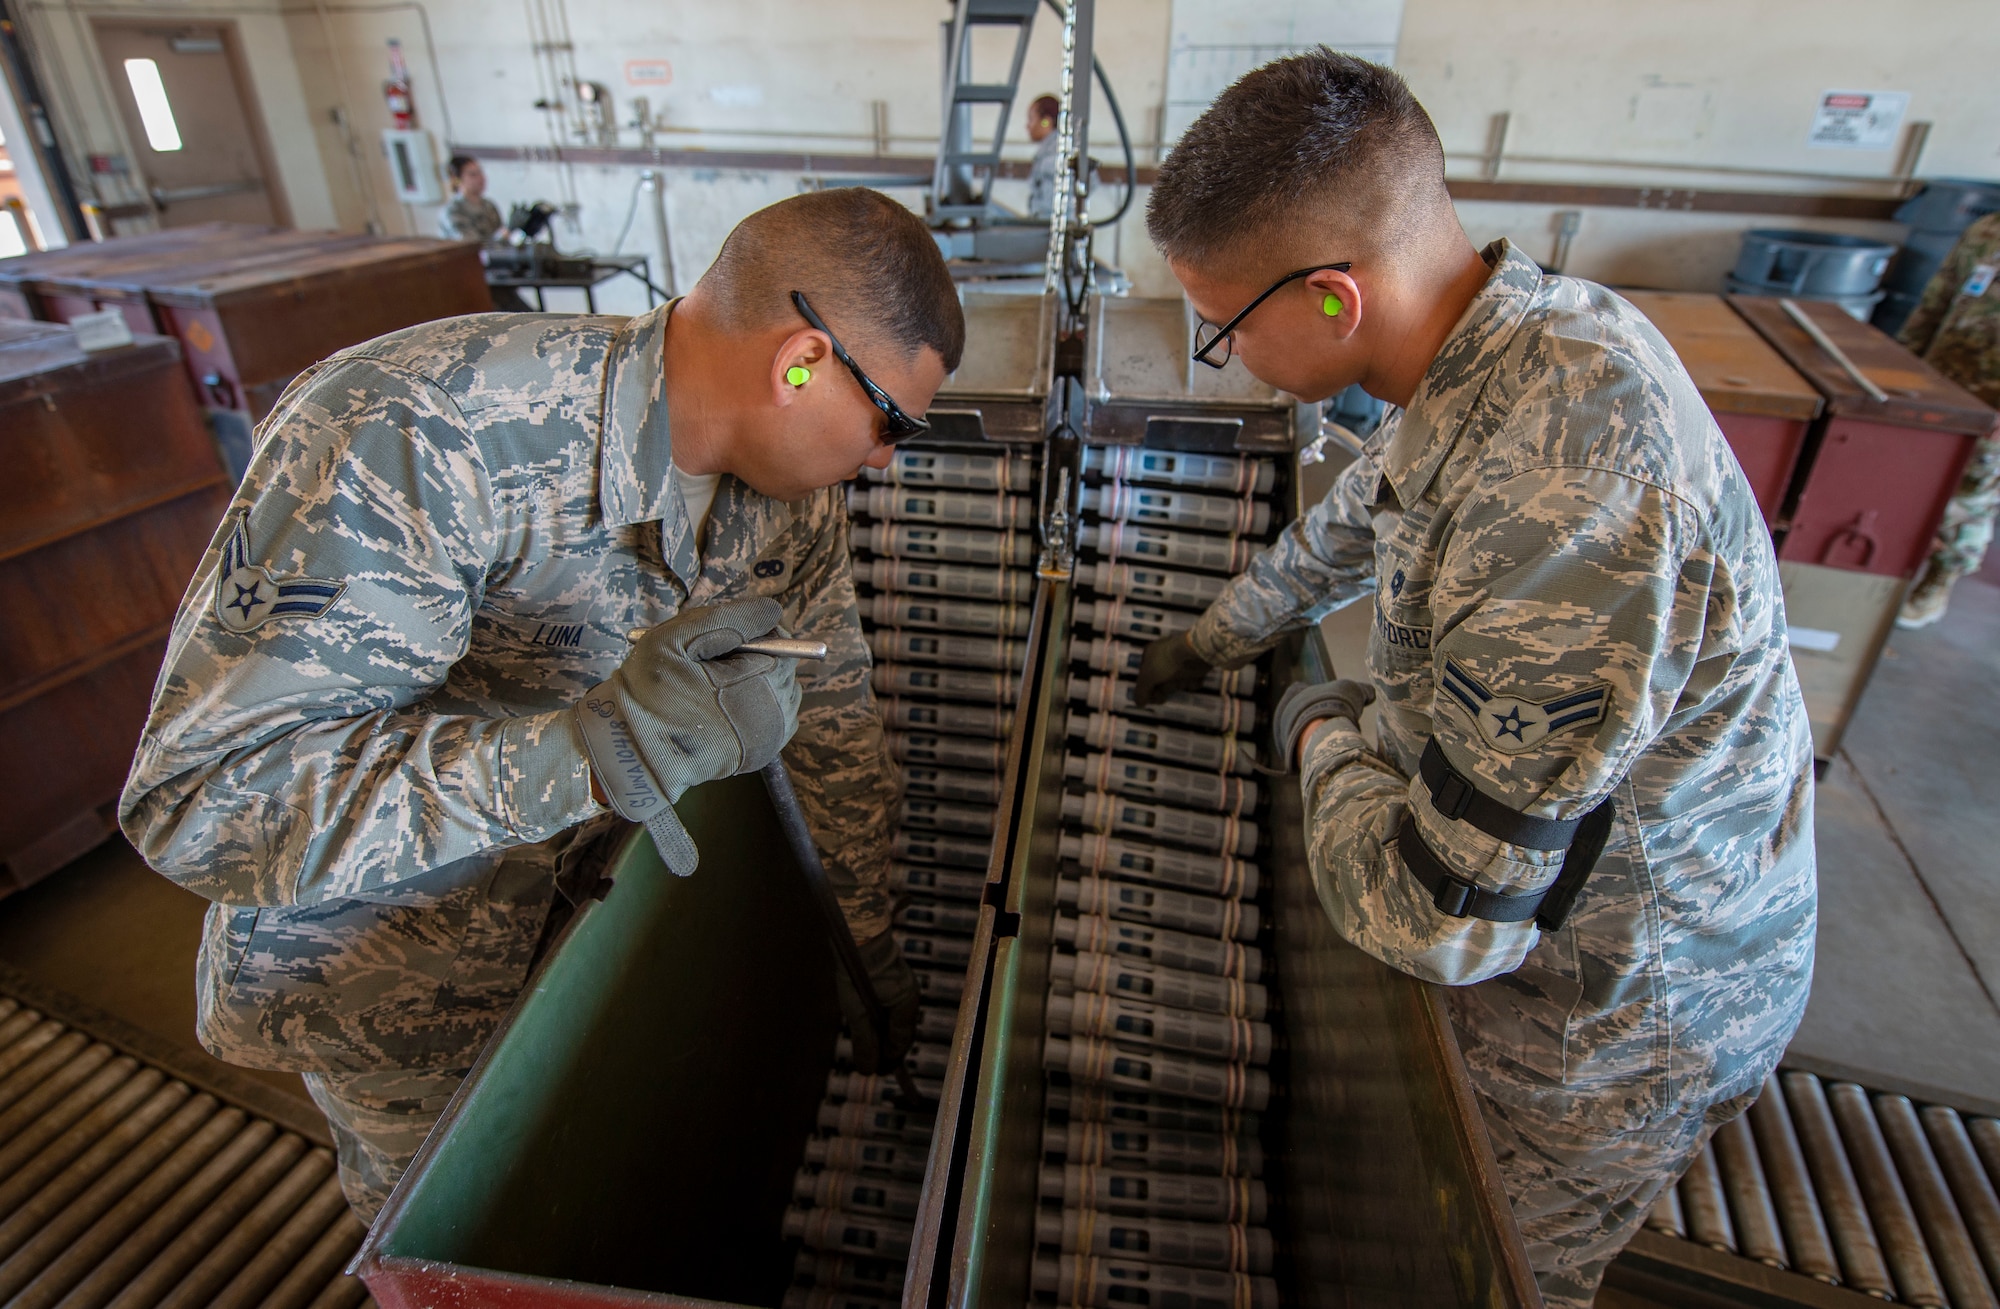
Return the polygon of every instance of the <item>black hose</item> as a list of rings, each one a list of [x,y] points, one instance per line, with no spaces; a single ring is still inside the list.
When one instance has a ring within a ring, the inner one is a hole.
[[[1109,217],[1091,222],[1093,228],[1113,225],[1122,219],[1130,209],[1136,191],[1136,173],[1135,156],[1129,132],[1118,101],[1101,63],[1092,51],[1092,69],[1112,116],[1118,133],[1124,164],[1124,190],[1119,205]],[[1066,12],[1059,0],[1045,0],[1058,17],[1067,18]],[[1088,141],[1078,141],[1077,145],[1080,154],[1087,158]]]

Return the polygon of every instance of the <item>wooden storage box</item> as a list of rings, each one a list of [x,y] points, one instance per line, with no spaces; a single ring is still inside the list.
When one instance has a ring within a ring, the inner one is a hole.
[[[1746,474],[1767,525],[1776,523],[1811,424],[1824,407],[1821,395],[1716,294],[1632,291],[1623,294],[1650,319],[1679,355]]]
[[[1792,656],[1807,708],[1816,760],[1831,761],[1887,640],[1908,586],[1904,578],[1784,560],[1780,567]]]
[[[27,884],[93,845],[112,830],[111,811],[138,739],[173,614],[227,506],[230,490],[207,429],[181,377],[179,349],[173,341],[148,335],[119,350],[85,354],[67,328],[49,324],[0,321],[0,443],[11,475],[0,481],[0,621],[9,633],[0,658],[0,895]]]
[[[1850,318],[1834,304],[1797,301],[1801,309],[1888,398],[1878,402],[1785,313],[1776,298],[1732,296],[1728,302],[1824,396],[1825,410],[1810,435],[1800,476],[1796,480],[1779,555],[1782,560],[1906,578],[1914,575],[1929,554],[1934,534],[1977,439],[1992,430],[1999,415],[1874,327]]]

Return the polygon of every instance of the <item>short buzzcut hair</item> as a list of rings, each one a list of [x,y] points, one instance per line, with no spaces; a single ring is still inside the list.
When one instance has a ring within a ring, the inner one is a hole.
[[[922,220],[905,206],[872,188],[846,187],[803,193],[752,213],[734,228],[697,287],[729,330],[754,333],[786,321],[804,325],[790,299],[791,291],[801,291],[847,349],[896,349],[907,361],[925,346],[937,352],[949,373],[959,367],[965,340],[964,317],[957,290],[938,245]]]
[[[1169,259],[1197,266],[1222,261],[1255,241],[1262,246],[1294,246],[1293,230],[1329,225],[1367,227],[1371,239],[1392,245],[1411,222],[1423,226],[1427,209],[1449,211],[1442,149],[1434,124],[1401,78],[1391,69],[1322,46],[1254,69],[1225,90],[1175,144],[1160,170],[1146,211],[1149,236]]]

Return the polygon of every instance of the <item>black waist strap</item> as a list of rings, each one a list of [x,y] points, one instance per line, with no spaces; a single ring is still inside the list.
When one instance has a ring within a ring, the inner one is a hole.
[[[1511,895],[1485,890],[1455,874],[1440,861],[1419,832],[1414,813],[1406,813],[1398,832],[1398,845],[1403,865],[1431,894],[1435,907],[1446,916],[1498,922],[1520,922],[1532,917],[1543,931],[1560,930],[1608,840],[1613,813],[1613,799],[1608,798],[1581,819],[1563,825],[1577,831],[1556,880],[1544,891]]]
[[[1451,766],[1434,736],[1428,741],[1420,759],[1419,772],[1430,793],[1434,806],[1443,818],[1465,822],[1487,834],[1508,843],[1541,850],[1565,850],[1572,847],[1581,819],[1559,820],[1528,816],[1479,792],[1471,782]]]

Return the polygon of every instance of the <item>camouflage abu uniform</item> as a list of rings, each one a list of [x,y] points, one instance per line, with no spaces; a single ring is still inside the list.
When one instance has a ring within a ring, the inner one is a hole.
[[[669,307],[638,318],[481,315],[418,326],[345,351],[301,375],[263,428],[260,451],[182,606],[120,812],[125,831],[154,868],[212,901],[198,967],[199,1037],[219,1057],[250,1066],[302,1071],[340,1134],[349,1193],[380,1204],[383,1177],[365,1178],[369,1138],[405,1161],[516,995],[541,933],[564,852],[615,821],[590,795],[585,757],[566,709],[625,659],[630,629],[658,624],[685,607],[755,593],[776,598],[792,631],[828,641],[829,659],[801,667],[799,728],[784,754],[850,921],[863,939],[889,928],[888,841],[899,786],[869,685],[838,488],[782,504],[724,477],[701,542],[695,541],[672,468],[660,361]]]
[[[1988,405],[2000,408],[2000,212],[1982,217],[1967,228],[1952,253],[1927,286],[1921,302],[1898,334],[1903,344]],[[1920,588],[1948,588],[1954,580],[1978,569],[1991,542],[2000,505],[2000,432],[1981,439],[1944,514]]]
[[[1503,241],[1486,251],[1494,272],[1428,370],[1407,410],[1392,415],[1323,501],[1258,557],[1196,624],[1189,639],[1203,658],[1230,666],[1358,596],[1376,593],[1369,669],[1382,701],[1376,751],[1343,719],[1313,737],[1303,770],[1311,865],[1323,905],[1344,937],[1392,966],[1451,987],[1451,1009],[1541,1286],[1551,1306],[1588,1306],[1604,1267],[1714,1127],[1747,1105],[1800,1021],[1809,987],[1816,920],[1810,734],[1788,651],[1774,552],[1745,479],[1673,351],[1635,309],[1597,286],[1542,273]],[[1541,818],[1577,818],[1609,795],[1615,817],[1606,849],[1562,930],[1446,916],[1403,863],[1396,834],[1407,813],[1439,863],[1489,891],[1533,893],[1553,882],[1562,854],[1506,844],[1440,812],[1416,768],[1430,738],[1484,796]]]
[[[439,213],[437,227],[439,235],[446,239],[470,239],[486,243],[491,241],[503,230],[505,223],[496,205],[484,196],[475,199],[459,194],[454,196]]]

